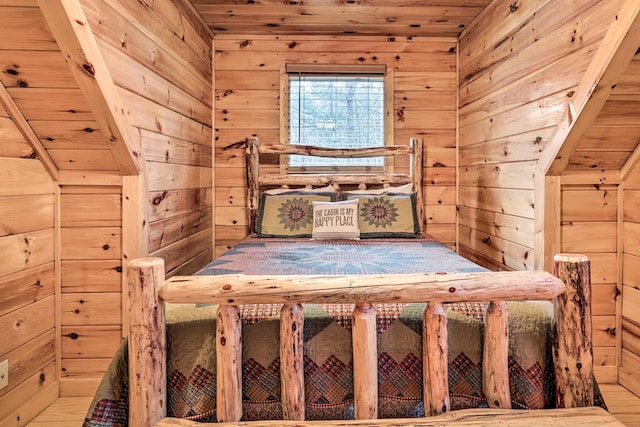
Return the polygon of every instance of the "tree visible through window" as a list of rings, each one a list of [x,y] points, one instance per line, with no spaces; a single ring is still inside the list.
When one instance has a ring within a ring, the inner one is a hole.
[[[339,148],[357,148],[380,147],[385,145],[385,102],[384,75],[357,75],[353,74],[333,75],[312,75],[296,74],[289,76],[289,97],[290,143]],[[359,169],[384,168],[384,159],[380,157],[371,158],[339,159],[291,155],[289,159],[289,166],[303,170],[323,168]]]

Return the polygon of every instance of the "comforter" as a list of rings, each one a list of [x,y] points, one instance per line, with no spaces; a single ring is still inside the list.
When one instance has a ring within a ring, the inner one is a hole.
[[[347,241],[314,241],[298,239],[266,239],[248,238],[201,270],[198,274],[384,274],[422,272],[475,272],[486,270],[463,258],[445,246],[430,239],[390,239]],[[212,422],[216,417],[216,378],[215,333],[216,305],[166,304],[168,354],[167,358],[168,396],[168,416]],[[353,358],[351,346],[351,315],[353,304],[306,304],[304,308],[304,363],[306,419],[353,419]],[[423,416],[421,339],[423,303],[407,304],[376,304],[378,345],[379,418]],[[547,302],[510,302],[509,307],[509,375],[513,408],[533,409],[553,407],[554,391],[553,367],[550,353],[554,323],[552,303]],[[279,348],[279,313],[281,304],[242,305],[243,333],[243,419],[281,419]],[[482,390],[481,372],[485,303],[464,304],[447,304],[448,328],[449,383],[452,409],[487,406]],[[87,414],[85,426],[125,426],[128,418],[128,378],[126,342],[118,351],[103,379]]]

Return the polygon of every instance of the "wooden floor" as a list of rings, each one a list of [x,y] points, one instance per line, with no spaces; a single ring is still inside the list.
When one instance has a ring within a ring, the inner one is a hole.
[[[26,427],[78,427],[82,426],[87,410],[93,398],[79,397],[67,397],[59,399],[37,417],[30,423]]]
[[[91,398],[61,398],[26,426],[28,427],[77,427],[81,426],[87,409],[91,401]],[[609,410],[616,418],[629,427],[640,427],[640,399],[619,385],[606,384],[600,386]]]
[[[600,388],[609,410],[614,416],[628,427],[640,427],[640,398],[636,396],[620,385],[608,384],[599,384]]]

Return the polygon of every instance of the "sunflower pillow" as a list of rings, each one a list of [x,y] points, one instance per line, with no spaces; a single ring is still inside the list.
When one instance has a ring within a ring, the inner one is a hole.
[[[360,191],[356,192],[346,192],[341,196],[345,200],[359,199],[358,214],[358,225],[361,238],[394,237],[419,237],[419,226],[416,211],[416,198],[415,193],[395,193],[391,192],[377,193],[366,193]]]
[[[261,237],[311,237],[313,226],[313,201],[331,202],[336,200],[336,191],[300,191],[277,192],[277,194],[263,193],[261,197],[256,226],[256,236]]]

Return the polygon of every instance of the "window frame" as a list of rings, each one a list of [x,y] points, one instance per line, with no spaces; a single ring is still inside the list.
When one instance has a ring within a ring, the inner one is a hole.
[[[299,73],[325,75],[370,75],[375,74],[383,76],[384,94],[384,146],[394,145],[394,108],[393,69],[383,64],[312,64],[288,63],[281,68],[280,75],[280,141],[285,144],[291,144],[290,137],[290,77]],[[324,166],[305,168],[289,166],[289,155],[280,155],[280,174],[307,174],[335,172],[340,173],[393,173],[393,157],[389,156],[384,156],[384,166],[380,168],[375,168],[360,166],[349,167],[345,166]]]

